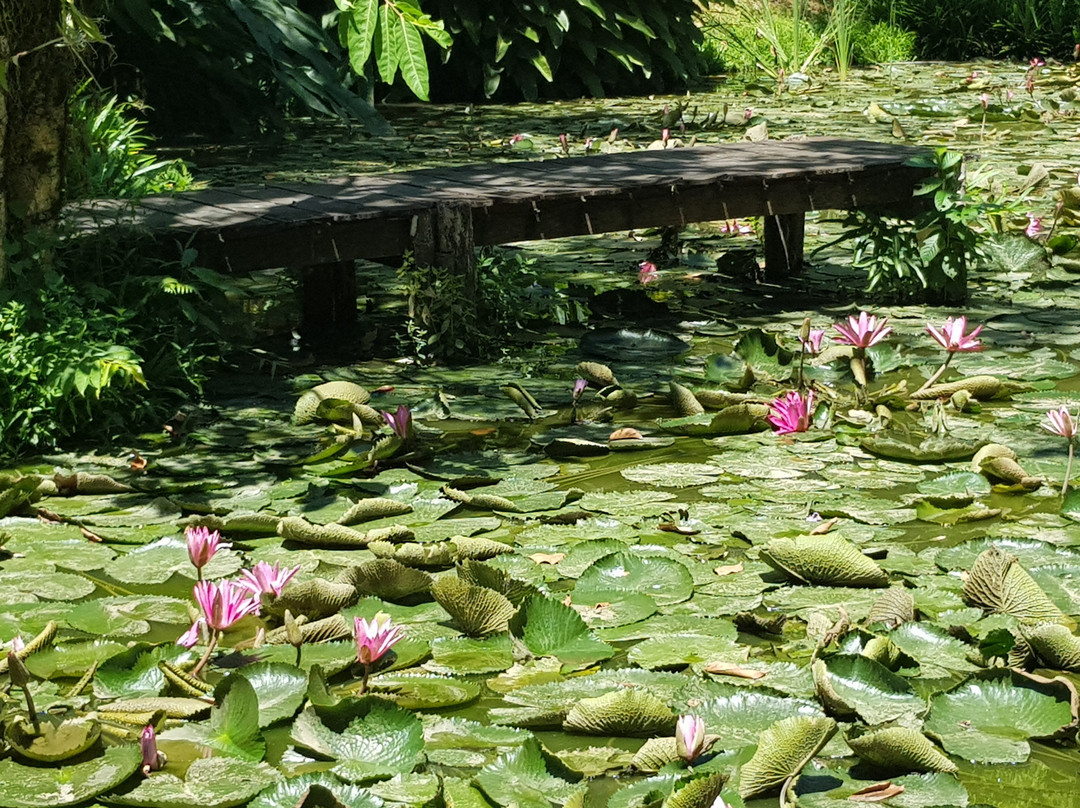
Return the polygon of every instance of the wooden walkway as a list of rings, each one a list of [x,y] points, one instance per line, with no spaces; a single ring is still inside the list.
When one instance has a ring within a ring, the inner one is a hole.
[[[926,150],[902,145],[836,139],[814,138],[588,156],[579,158],[463,166],[305,183],[271,182],[256,186],[221,188],[130,201],[99,200],[67,210],[67,219],[79,231],[119,226],[135,227],[163,243],[181,242],[198,250],[198,263],[224,271],[239,272],[285,266],[305,270],[305,315],[331,330],[355,318],[354,259],[392,259],[412,250],[418,262],[446,264],[471,276],[473,247],[750,216],[766,216],[766,274],[779,278],[801,267],[804,213],[811,210],[876,208],[909,204],[915,188],[931,171],[904,164]]]

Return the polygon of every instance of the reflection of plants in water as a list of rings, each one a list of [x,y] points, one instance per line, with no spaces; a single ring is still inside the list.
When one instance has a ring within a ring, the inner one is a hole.
[[[409,303],[406,328],[410,347],[418,357],[427,360],[472,356],[485,356],[498,353],[506,334],[536,323],[581,323],[589,316],[585,303],[570,297],[567,283],[546,284],[537,273],[534,260],[508,250],[494,250],[480,254],[477,261],[479,299],[473,301],[467,295],[462,275],[440,267],[418,267],[409,259],[397,273],[404,283]]]

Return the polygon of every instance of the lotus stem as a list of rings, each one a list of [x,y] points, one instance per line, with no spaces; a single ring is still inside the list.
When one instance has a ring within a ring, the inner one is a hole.
[[[1061,494],[1063,498],[1066,496],[1068,489],[1069,481],[1071,477],[1073,461],[1074,459],[1074,445],[1073,440],[1070,439],[1068,449],[1068,454],[1067,463]]]
[[[953,352],[949,352],[945,360],[942,364],[928,380],[915,391],[918,392],[925,390],[935,384],[941,377],[949,365],[953,356]]]
[[[359,695],[363,695],[367,692],[369,679],[371,671],[371,665],[365,663],[363,666],[364,672],[359,692]]]
[[[221,631],[214,631],[211,637],[206,650],[202,657],[189,674],[193,677],[198,677],[200,673],[207,663],[211,655],[216,648],[221,635]]]

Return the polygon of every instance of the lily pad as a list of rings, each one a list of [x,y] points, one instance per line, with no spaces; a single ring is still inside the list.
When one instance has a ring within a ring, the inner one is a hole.
[[[277,771],[262,763],[256,764],[233,757],[197,758],[189,767],[183,780],[168,772],[158,772],[142,780],[137,787],[129,791],[109,794],[106,799],[111,804],[157,808],[227,808],[243,805],[264,789],[280,781],[281,777]]]
[[[572,784],[551,774],[548,770],[538,741],[531,739],[519,747],[508,751],[480,771],[476,776],[474,782],[493,803],[504,808],[551,808],[552,804],[562,806],[579,797],[584,791],[584,786]]]
[[[0,790],[5,805],[11,808],[49,808],[73,805],[92,799],[124,782],[136,771],[142,760],[138,746],[128,745],[107,748],[102,756],[80,763],[66,766],[45,768],[22,765],[9,759],[0,760]]]
[[[588,567],[578,580],[574,592],[574,599],[579,602],[592,603],[610,599],[610,593],[646,594],[659,605],[667,605],[687,600],[693,593],[693,579],[686,567],[680,563],[661,557],[644,557],[628,551],[623,551],[602,557]]]
[[[870,724],[879,724],[922,712],[926,706],[925,701],[917,695],[907,680],[891,672],[880,663],[861,655],[842,654],[814,662],[812,668],[819,698],[829,711],[840,716],[857,715]]]
[[[570,668],[582,668],[613,656],[616,649],[595,637],[579,614],[573,609],[552,598],[541,596],[534,596],[527,601],[524,608],[524,627],[520,635],[527,648],[536,656],[555,656]]]

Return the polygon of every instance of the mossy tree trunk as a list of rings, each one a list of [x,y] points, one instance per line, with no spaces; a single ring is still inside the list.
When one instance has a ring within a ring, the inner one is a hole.
[[[9,245],[18,244],[26,232],[54,227],[61,205],[67,130],[67,99],[75,79],[75,60],[60,36],[63,7],[61,0],[19,0],[11,13],[0,15],[0,59],[6,67],[7,90],[0,104],[0,231]],[[0,251],[0,282],[5,278],[8,263],[6,251]]]

